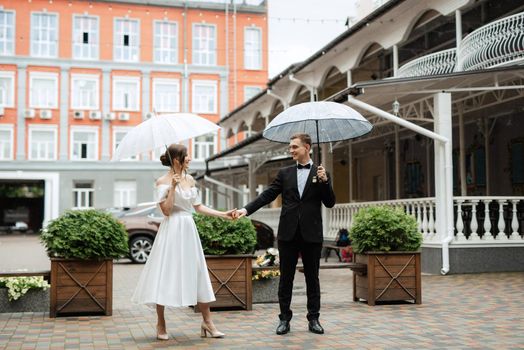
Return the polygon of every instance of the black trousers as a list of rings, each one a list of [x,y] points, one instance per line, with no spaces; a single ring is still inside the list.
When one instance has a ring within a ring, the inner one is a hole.
[[[301,256],[304,268],[304,274],[306,282],[308,320],[314,320],[319,318],[320,300],[319,267],[322,247],[322,243],[315,243],[305,242],[302,238],[299,227],[292,241],[278,241],[278,246],[280,258],[280,273],[281,273],[278,291],[280,310],[279,318],[282,320],[291,320],[292,316],[292,311],[290,308],[292,297],[293,283],[299,254]]]

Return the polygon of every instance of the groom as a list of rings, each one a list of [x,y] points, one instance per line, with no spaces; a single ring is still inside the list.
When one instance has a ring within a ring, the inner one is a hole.
[[[290,332],[290,321],[292,317],[291,304],[293,283],[297,262],[300,254],[303,263],[307,289],[307,303],[309,327],[309,331],[319,334],[323,334],[324,330],[319,322],[320,298],[319,269],[323,238],[321,208],[322,203],[329,208],[333,207],[335,203],[335,198],[330,179],[323,167],[314,165],[310,157],[311,143],[311,137],[306,134],[296,134],[291,137],[289,145],[289,151],[296,164],[292,166],[280,169],[277,176],[267,189],[260,194],[255,200],[236,212],[236,218],[251,214],[271,202],[280,194],[282,195],[282,205],[277,237],[280,257],[280,271],[281,275],[278,292],[280,308],[280,321],[275,333],[282,335]]]

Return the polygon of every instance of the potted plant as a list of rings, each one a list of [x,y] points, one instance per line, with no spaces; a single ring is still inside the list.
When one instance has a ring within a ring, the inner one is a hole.
[[[38,312],[48,310],[49,304],[49,285],[45,279],[41,276],[20,276],[18,277],[4,277],[0,278],[0,313],[31,312]]]
[[[374,305],[378,301],[400,301],[411,300],[418,304],[421,304],[421,276],[420,253],[419,249],[422,243],[422,236],[418,229],[416,219],[400,209],[383,206],[363,208],[355,216],[350,233],[353,251],[355,252],[355,262],[350,267],[353,271],[353,300],[365,299],[369,305]]]
[[[273,303],[278,302],[278,289],[279,279],[275,277],[280,276],[279,265],[279,251],[275,248],[268,248],[263,254],[257,257],[253,271],[252,277],[253,285],[253,303]]]
[[[211,281],[216,299],[211,305],[212,308],[239,308],[247,310],[252,310],[252,261],[253,257],[252,252],[256,244],[256,231],[250,220],[246,218],[230,221],[194,213],[195,221],[200,237]]]
[[[124,226],[109,214],[98,210],[70,210],[48,224],[41,232],[41,239],[51,259],[51,281],[50,318],[62,315],[97,314],[112,315],[112,277],[113,259],[124,257],[128,251],[128,237]]]

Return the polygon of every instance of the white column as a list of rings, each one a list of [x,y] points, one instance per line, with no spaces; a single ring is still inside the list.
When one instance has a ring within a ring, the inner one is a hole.
[[[110,103],[111,99],[110,91],[112,91],[111,86],[111,70],[108,68],[104,68],[102,71],[102,91],[105,91],[102,95],[102,111],[104,116],[107,113],[111,112],[111,107]],[[102,139],[102,160],[110,160],[110,129],[111,129],[109,120],[103,120],[102,123],[101,137]]]
[[[455,11],[456,31],[456,63],[457,61],[456,70],[462,70],[462,68],[458,65],[461,64],[460,49],[462,38],[462,28],[461,13],[460,9]]]
[[[248,178],[249,196],[249,200],[251,201],[255,199],[257,195],[255,168],[255,164],[254,160],[250,158],[248,164]]]
[[[398,47],[397,45],[393,45],[393,77],[397,77],[398,73]]]
[[[400,198],[400,146],[399,131],[399,127],[395,125],[395,198],[398,199]]]
[[[59,130],[59,154],[58,159],[63,160],[68,160],[69,136],[69,120],[68,109],[70,97],[69,81],[69,69],[63,67],[60,72],[60,89],[59,122],[60,127]]]
[[[25,105],[28,98],[27,73],[27,64],[19,64],[17,67],[17,112],[18,114],[16,119],[18,124],[15,131],[17,136],[16,138],[15,159],[18,160],[22,160],[29,159],[29,154],[26,153],[26,128],[25,111],[29,109],[29,104]],[[27,153],[30,151],[27,148]]]

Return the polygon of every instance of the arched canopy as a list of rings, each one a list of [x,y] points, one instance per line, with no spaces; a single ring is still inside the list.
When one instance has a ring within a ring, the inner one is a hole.
[[[323,78],[318,91],[318,96],[319,100],[323,100],[347,87],[347,75],[341,72],[340,72],[338,68],[334,66],[327,70]]]

